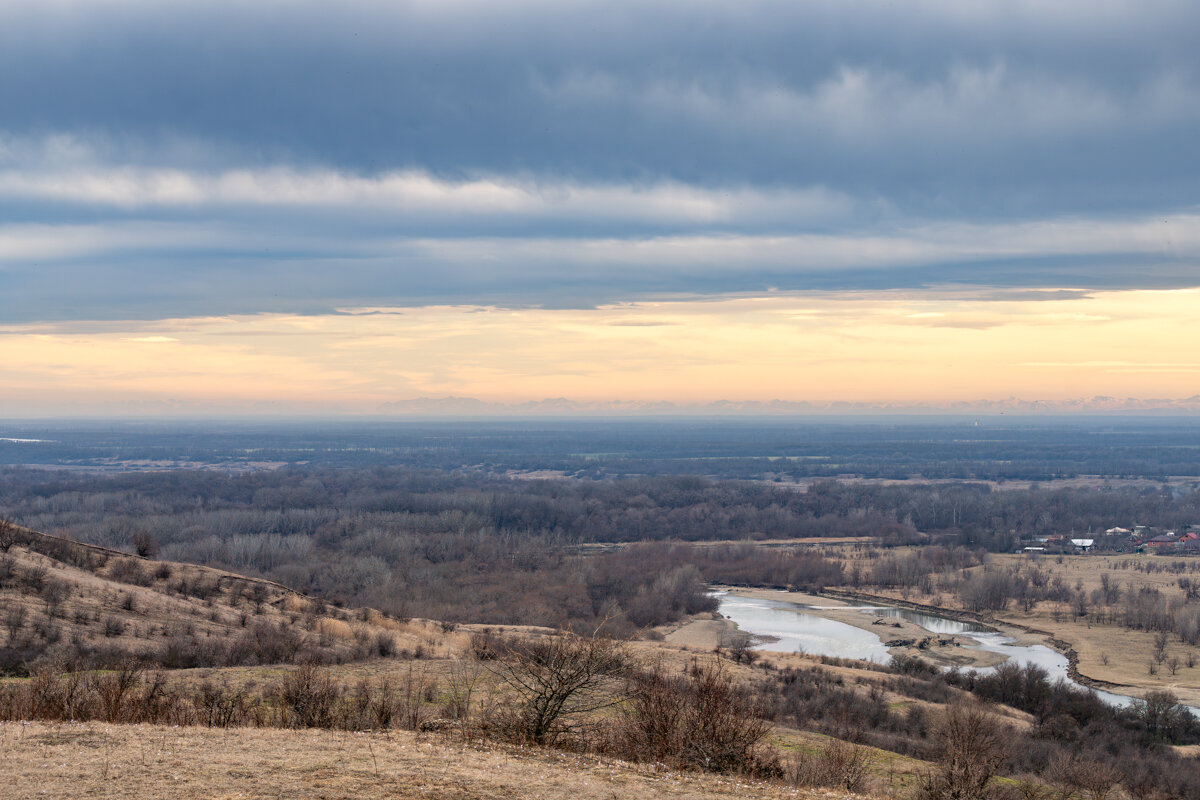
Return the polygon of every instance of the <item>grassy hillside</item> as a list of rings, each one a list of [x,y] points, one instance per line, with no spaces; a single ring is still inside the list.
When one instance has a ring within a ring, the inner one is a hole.
[[[216,798],[311,798],[367,800],[415,796],[437,800],[491,800],[517,797],[550,800],[610,800],[614,798],[701,800],[720,798],[767,800],[867,797],[861,794],[792,788],[778,783],[707,774],[677,772],[605,758],[527,748],[459,745],[441,737],[402,732],[364,734],[314,730],[297,731],[245,729],[225,730],[155,726],[114,726],[98,724],[18,725],[0,723],[0,746],[6,755],[0,768],[9,800],[41,798],[123,798],[197,800]]]
[[[1200,742],[1200,725],[1168,702],[1121,714],[1085,693],[1052,685],[1035,672],[998,670],[994,676],[946,675],[913,658],[889,666],[704,646],[687,641],[621,640],[528,627],[463,625],[388,617],[374,610],[337,608],[269,582],[187,564],[157,561],[9,527],[0,559],[0,602],[8,677],[0,680],[0,744],[10,756],[0,764],[0,781],[32,796],[165,797],[285,796],[580,797],[855,797],[938,797],[938,781],[978,779],[946,772],[953,764],[982,765],[984,783],[1010,792],[1056,790],[1062,798],[1084,796],[1084,780],[1101,779],[1108,797],[1192,798],[1200,788],[1196,764],[1169,747]]]
[[[0,673],[24,674],[33,663],[77,667],[112,667],[131,656],[145,663],[171,668],[217,667],[298,662],[332,663],[398,654],[434,655],[437,648],[462,645],[448,641],[436,623],[391,618],[373,610],[336,608],[272,582],[196,565],[159,561],[80,543],[11,525],[4,531],[0,561],[0,621],[6,640],[0,651]]]

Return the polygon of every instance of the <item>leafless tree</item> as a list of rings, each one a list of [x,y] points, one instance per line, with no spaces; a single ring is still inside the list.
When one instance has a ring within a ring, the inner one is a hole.
[[[1168,634],[1164,631],[1160,631],[1155,634],[1154,649],[1154,654],[1155,660],[1162,664],[1166,657],[1166,649],[1168,642]]]
[[[578,635],[566,630],[547,636],[512,637],[499,642],[493,658],[479,662],[517,695],[517,704],[507,726],[516,737],[541,744],[577,730],[579,716],[619,703],[619,694],[601,689],[625,670],[629,660],[622,643],[605,635],[598,628],[590,635]]]
[[[15,641],[27,618],[27,609],[22,605],[13,604],[10,608],[6,610],[4,617],[4,624],[7,630],[10,643]]]
[[[1046,771],[1044,777],[1057,789],[1057,796],[1061,798],[1082,798],[1086,800],[1106,800],[1116,792],[1122,777],[1120,770],[1110,763],[1100,762],[1087,759],[1077,754],[1068,755],[1064,754],[1055,759]]]
[[[466,739],[469,729],[475,695],[483,675],[483,670],[479,661],[472,659],[457,659],[451,663],[445,686],[446,694],[445,710],[448,716],[457,722],[462,735]]]
[[[978,706],[952,705],[947,708],[937,729],[938,752],[936,769],[925,776],[921,786],[922,800],[986,800],[989,784],[1003,762],[1008,733],[996,718]]]
[[[12,522],[4,518],[0,518],[0,553],[7,553],[10,548],[16,543],[17,535],[17,528]]]
[[[138,555],[145,558],[153,558],[157,556],[159,549],[159,545],[155,537],[147,531],[143,530],[136,530],[132,536],[132,543],[137,554]]]

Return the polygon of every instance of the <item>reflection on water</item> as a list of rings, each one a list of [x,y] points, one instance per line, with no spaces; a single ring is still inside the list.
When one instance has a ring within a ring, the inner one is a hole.
[[[826,610],[852,608],[880,616],[902,618],[936,634],[961,635],[977,642],[978,649],[1004,655],[1012,662],[1021,666],[1034,664],[1046,670],[1051,681],[1062,680],[1079,688],[1088,689],[1069,678],[1067,657],[1044,645],[1016,645],[1012,637],[991,631],[976,623],[945,618],[904,608],[854,603],[838,606],[819,606],[744,597],[717,592],[720,601],[719,612],[750,634],[771,637],[771,641],[756,645],[757,649],[785,652],[797,652],[886,663],[890,656],[880,637],[872,632],[843,623],[804,613],[804,610]],[[1134,701],[1128,696],[1090,689],[1111,705],[1126,706]],[[975,668],[980,673],[992,672],[994,668]]]
[[[804,613],[800,604],[721,594],[719,612],[736,623],[741,630],[758,636],[771,637],[771,641],[757,645],[758,648],[784,652],[795,652],[867,660],[885,664],[891,657],[879,637],[872,633],[843,623]]]
[[[979,643],[979,649],[1006,655],[1010,661],[1020,666],[1034,664],[1046,670],[1051,680],[1061,679],[1072,685],[1082,688],[1089,688],[1075,682],[1068,677],[1069,661],[1067,657],[1044,645],[1023,646],[1012,644],[1013,639],[1002,634],[993,632],[965,634]],[[1094,689],[1090,689],[1111,705],[1124,707],[1131,704],[1135,698]],[[976,668],[979,673],[993,672],[994,668]]]
[[[945,635],[965,635],[989,631],[987,627],[971,621],[956,620],[906,608],[874,605],[848,600],[846,606],[882,617],[903,619],[918,625],[933,633]]]

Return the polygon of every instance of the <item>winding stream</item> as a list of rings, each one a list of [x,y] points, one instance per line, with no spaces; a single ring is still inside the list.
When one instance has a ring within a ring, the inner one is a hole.
[[[1060,679],[1079,688],[1088,689],[1069,678],[1067,657],[1044,645],[1015,645],[1012,637],[988,630],[977,623],[951,619],[905,608],[848,601],[839,606],[820,606],[739,596],[718,592],[720,613],[737,624],[742,631],[759,636],[771,637],[771,641],[755,645],[756,649],[813,654],[886,663],[891,657],[881,638],[873,632],[804,612],[848,607],[879,616],[903,618],[933,633],[944,635],[959,635],[974,640],[978,649],[1002,654],[1017,665],[1035,664],[1045,669],[1052,681]],[[1134,701],[1133,697],[1090,688],[1107,703],[1125,707]],[[981,673],[991,671],[994,667],[974,668]]]

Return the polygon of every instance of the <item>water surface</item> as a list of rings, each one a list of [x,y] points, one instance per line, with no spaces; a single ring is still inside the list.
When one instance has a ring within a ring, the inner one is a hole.
[[[993,631],[975,622],[952,619],[906,608],[857,602],[825,606],[754,598],[718,592],[720,613],[735,623],[745,632],[771,639],[755,645],[756,649],[784,652],[793,652],[887,663],[891,657],[881,638],[873,632],[804,612],[850,608],[879,616],[906,619],[933,633],[943,635],[960,635],[977,643],[971,647],[1006,656],[1008,661],[1021,666],[1033,664],[1045,669],[1051,681],[1062,680],[1071,685],[1094,692],[1103,700],[1114,706],[1127,706],[1134,702],[1134,697],[1085,687],[1069,677],[1069,659],[1046,645],[1017,645],[1012,637]],[[970,668],[982,673],[992,672],[994,667]]]

